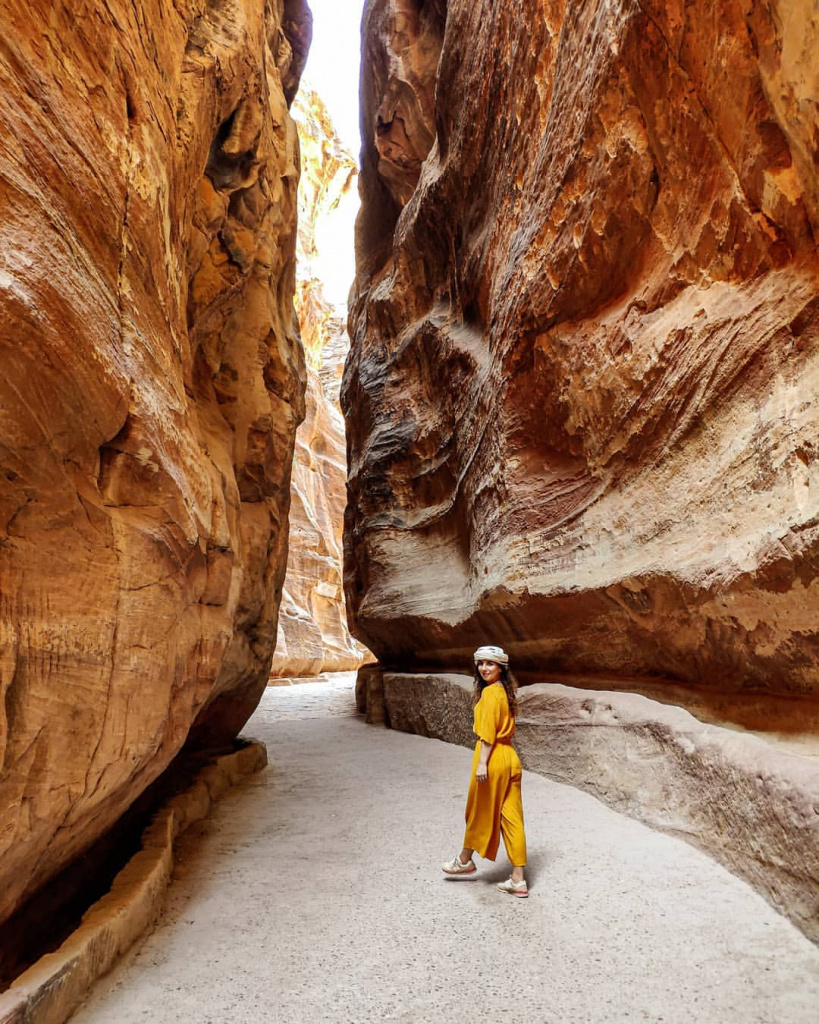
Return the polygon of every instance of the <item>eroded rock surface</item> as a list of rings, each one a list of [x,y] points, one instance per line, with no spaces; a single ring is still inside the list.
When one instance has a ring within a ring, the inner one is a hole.
[[[272,674],[276,676],[312,676],[324,671],[343,671],[358,668],[367,651],[349,634],[342,583],[342,528],[346,495],[346,444],[344,424],[338,400],[342,369],[350,345],[345,323],[346,306],[342,311],[326,296],[318,263],[323,232],[356,187],[358,171],[355,159],[339,139],[322,99],[313,89],[305,88],[297,96],[293,109],[301,141],[302,172],[299,187],[296,304],[307,363],[306,416],[297,433],[293,467],[289,552]]]
[[[286,555],[289,484],[295,429],[303,414],[304,365],[293,308],[298,142],[288,111],[310,40],[310,14],[303,0],[72,3],[12,0],[3,6],[0,63],[2,246],[0,250],[0,304],[3,375],[0,381],[0,577],[2,581],[2,713],[0,717],[0,919],[95,839],[165,767],[189,735],[217,743],[235,735],[256,704],[269,676]]]
[[[817,387],[819,383],[819,265],[817,261],[817,17],[811,0],[583,2],[369,0],[364,16],[362,210],[357,239],[358,288],[350,320],[353,343],[343,392],[351,459],[345,570],[353,630],[385,663],[459,667],[483,637],[508,646],[521,670],[664,678],[722,688],[819,692],[819,508]]]

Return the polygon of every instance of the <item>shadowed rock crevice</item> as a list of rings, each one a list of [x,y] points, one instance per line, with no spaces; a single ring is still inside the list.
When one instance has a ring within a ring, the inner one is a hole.
[[[434,93],[436,85],[436,69],[446,23],[446,3],[421,0],[381,0],[365,6],[362,33],[362,169],[374,185],[370,201],[363,206],[357,227],[359,260],[367,259],[371,274],[383,267],[390,257],[392,234],[401,211],[411,196],[418,182],[422,166],[429,154],[436,137]]]
[[[258,170],[256,151],[260,137],[263,113],[257,102],[242,103],[219,127],[210,150],[206,172],[218,192],[232,192],[240,188],[247,188],[254,179],[254,171]]]
[[[0,926],[0,993],[6,991],[15,979],[42,957],[55,951],[79,926],[88,909],[108,892],[116,876],[141,847],[142,834],[160,807],[174,796],[184,791],[201,769],[229,751],[219,750],[196,755],[186,751],[181,753],[166,770],[134,803],[110,830]],[[242,749],[248,744],[239,740],[235,749]]]

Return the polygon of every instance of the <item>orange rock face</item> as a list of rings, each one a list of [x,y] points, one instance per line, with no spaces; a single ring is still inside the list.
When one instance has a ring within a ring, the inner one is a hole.
[[[351,197],[358,175],[355,159],[338,138],[324,103],[314,90],[304,88],[292,107],[301,140],[302,171],[299,187],[299,215],[296,305],[307,362],[306,416],[297,433],[293,467],[289,554],[278,627],[278,640],[272,668],[272,676],[310,676],[325,671],[343,671],[358,668],[366,652],[349,634],[342,584],[342,527],[346,495],[346,446],[344,424],[338,401],[341,372],[350,343],[344,322],[345,309],[338,309],[325,295],[319,263],[322,229],[339,216],[339,210]]]
[[[354,631],[386,663],[423,666],[462,665],[478,640],[507,645],[524,671],[664,678],[729,688],[819,692],[819,413],[819,265],[817,261],[817,20],[810,0],[740,4],[739,0],[603,3],[371,0],[364,17],[362,210],[357,239],[358,278],[343,399],[350,441],[350,495],[346,539],[346,578]]]
[[[0,57],[0,195],[4,238],[0,259],[3,375],[0,384],[0,576],[2,596],[0,775],[0,919],[97,837],[165,767],[187,738],[221,741],[234,736],[254,707],[269,676],[286,555],[289,484],[295,429],[303,414],[304,365],[293,308],[298,141],[288,113],[309,43],[311,17],[303,0],[217,4],[163,1],[98,3],[11,1],[0,14],[5,42]]]

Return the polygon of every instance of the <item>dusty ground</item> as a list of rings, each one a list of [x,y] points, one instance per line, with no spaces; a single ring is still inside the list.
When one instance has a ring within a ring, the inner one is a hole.
[[[352,675],[321,683],[269,688],[246,732],[268,743],[271,768],[222,800],[211,819],[182,839],[180,863],[162,924],[97,987],[73,1024],[267,1024],[271,1022],[447,1022],[477,1018],[515,1024],[614,1024],[645,1021],[673,1024],[814,1024],[819,1003],[819,951],[745,885],[685,843],[615,814],[587,795],[528,773],[524,777],[524,801],[530,847],[530,899],[516,900],[495,891],[494,883],[509,874],[502,854],[496,864],[481,862],[478,878],[446,880],[438,866],[459,847],[470,754],[445,743],[365,726],[354,714]]]

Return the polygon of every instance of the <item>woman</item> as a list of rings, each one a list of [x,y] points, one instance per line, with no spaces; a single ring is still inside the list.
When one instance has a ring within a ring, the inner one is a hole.
[[[500,647],[483,645],[474,652],[475,671],[474,698],[474,731],[477,738],[466,808],[466,827],[463,850],[452,860],[442,865],[443,872],[450,875],[473,874],[477,869],[472,857],[474,852],[487,859],[494,861],[501,835],[512,867],[511,878],[497,886],[500,891],[519,897],[528,897],[528,888],[525,880],[526,850],[521,793],[521,762],[510,741],[515,731],[515,716],[517,711],[516,684],[508,668],[509,657]]]

